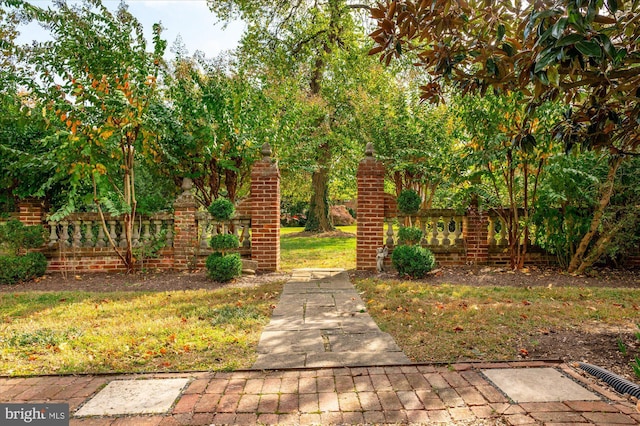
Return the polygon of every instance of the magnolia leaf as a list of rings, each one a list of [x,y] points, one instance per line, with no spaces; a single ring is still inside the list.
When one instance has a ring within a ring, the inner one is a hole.
[[[586,56],[597,58],[601,58],[603,52],[601,47],[596,41],[592,41],[583,40],[575,45],[576,49],[581,53]]]

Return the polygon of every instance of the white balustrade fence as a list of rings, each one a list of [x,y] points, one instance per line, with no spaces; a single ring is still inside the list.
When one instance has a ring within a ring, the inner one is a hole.
[[[198,229],[199,245],[201,250],[209,249],[209,241],[213,236],[221,234],[232,234],[239,238],[241,251],[248,251],[251,247],[251,237],[250,232],[251,222],[251,218],[235,218],[228,221],[217,221],[207,212],[197,212],[196,217],[198,225]]]
[[[106,217],[106,233],[99,215],[93,213],[73,214],[68,218],[59,222],[49,221],[49,247],[60,246],[67,248],[100,248],[111,247],[107,235],[120,247],[127,247],[124,222],[122,218]],[[173,217],[169,214],[157,214],[149,217],[137,216],[134,223],[132,237],[132,247],[137,247],[164,242],[164,247],[173,247]]]

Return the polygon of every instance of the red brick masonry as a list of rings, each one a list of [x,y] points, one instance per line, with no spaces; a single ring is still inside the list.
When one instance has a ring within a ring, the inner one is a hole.
[[[452,424],[479,421],[487,425],[562,425],[629,425],[640,424],[640,414],[633,403],[565,365],[539,361],[534,362],[459,364],[449,366],[415,365],[396,367],[374,367],[311,369],[282,371],[246,371],[210,373],[156,374],[120,376],[72,376],[21,378],[0,378],[0,402],[68,402],[72,413],[109,381],[121,379],[188,377],[193,379],[167,415],[89,418],[71,418],[71,425],[195,425],[218,424],[382,424],[435,423]],[[602,397],[601,401],[575,401],[513,404],[480,373],[481,369],[493,368],[536,367],[556,367]]]

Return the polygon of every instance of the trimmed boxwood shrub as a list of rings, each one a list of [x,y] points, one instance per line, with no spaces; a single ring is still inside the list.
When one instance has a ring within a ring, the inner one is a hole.
[[[399,211],[409,216],[414,215],[419,211],[422,201],[420,196],[415,190],[411,189],[404,189],[397,198],[397,202]]]
[[[237,248],[239,247],[239,240],[237,236],[232,234],[219,234],[211,237],[209,244],[211,248],[224,254],[225,251]]]
[[[208,207],[209,212],[215,220],[222,221],[228,220],[232,218],[235,214],[235,207],[233,203],[227,199],[223,198],[219,198],[212,202],[212,204]]]
[[[393,250],[392,257],[392,264],[401,276],[407,276],[411,278],[424,278],[428,272],[432,270],[435,265],[435,259],[433,253],[429,250],[417,245],[400,245]]]
[[[422,238],[423,234],[422,230],[418,228],[412,227],[401,227],[398,232],[398,238],[399,244],[408,245],[415,245],[419,243]]]
[[[15,284],[23,281],[27,281],[44,275],[47,267],[47,261],[44,255],[38,252],[33,252],[22,256],[0,256],[0,284]]]
[[[242,272],[242,262],[239,254],[235,253],[224,255],[222,255],[219,251],[208,256],[206,261],[206,265],[209,277],[215,281],[220,282],[226,282],[231,280],[238,276],[240,276]]]

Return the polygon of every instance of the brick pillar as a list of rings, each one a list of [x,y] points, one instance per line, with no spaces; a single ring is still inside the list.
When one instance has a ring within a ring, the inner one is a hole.
[[[375,159],[372,145],[368,143],[365,152],[365,157],[358,166],[357,179],[357,253],[356,266],[357,270],[368,270],[375,271],[377,266],[376,257],[376,250],[384,245],[385,196],[384,191],[384,165]]]
[[[193,183],[190,178],[184,178],[182,186],[183,192],[174,203],[174,237],[173,241],[174,253],[174,269],[179,270],[193,269],[198,265],[196,260],[198,240],[198,231],[196,218],[197,202],[192,192]]]
[[[20,222],[27,226],[38,225],[42,225],[43,221],[43,217],[44,209],[42,200],[37,199],[33,198],[27,198],[19,201],[19,214],[18,218]]]
[[[264,271],[278,271],[280,267],[280,173],[277,164],[271,157],[271,149],[268,143],[265,143],[262,148],[263,159],[253,165],[251,173],[251,259],[258,262],[258,269]]]
[[[466,244],[466,263],[472,265],[480,265],[488,263],[489,254],[488,231],[488,218],[486,212],[480,211],[477,200],[472,201],[467,213],[467,222],[464,228],[464,236]]]

